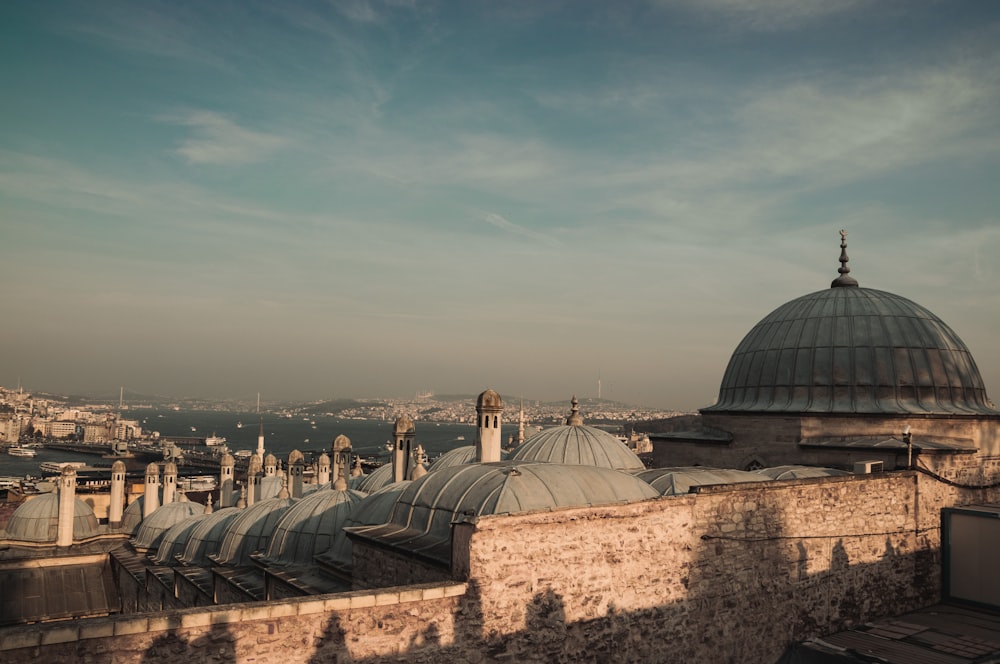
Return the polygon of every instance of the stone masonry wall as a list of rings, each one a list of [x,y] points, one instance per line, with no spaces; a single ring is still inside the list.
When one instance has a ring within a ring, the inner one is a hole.
[[[481,518],[455,555],[468,557],[456,565],[469,571],[468,613],[480,616],[482,636],[492,653],[518,661],[665,661],[774,662],[789,642],[830,633],[858,623],[932,604],[940,595],[940,508],[949,505],[1000,499],[1000,491],[962,491],[915,473],[906,473],[716,487],[697,494],[620,506]]]
[[[466,592],[465,584],[447,583],[278,601],[180,610],[167,613],[143,614],[14,627],[0,630],[0,660],[7,664],[42,662],[120,663],[133,662],[173,664],[180,662],[278,662],[285,664],[321,662],[395,662],[405,652],[407,661],[441,661],[437,653],[453,646],[459,597]]]

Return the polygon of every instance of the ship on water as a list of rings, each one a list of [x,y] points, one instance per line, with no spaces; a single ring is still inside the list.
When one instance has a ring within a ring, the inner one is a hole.
[[[35,457],[37,454],[36,450],[30,448],[18,446],[14,446],[7,449],[8,454],[12,456],[23,457],[28,458]]]

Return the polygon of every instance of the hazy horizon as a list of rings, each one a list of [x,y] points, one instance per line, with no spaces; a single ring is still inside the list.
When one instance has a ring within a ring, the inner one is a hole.
[[[0,5],[5,102],[0,109],[0,270],[3,308],[0,383],[58,392],[159,393],[215,398],[259,392],[296,401],[359,394],[477,393],[486,387],[547,401],[598,395],[631,404],[687,411],[713,403],[731,352],[756,322],[787,300],[828,287],[838,268],[839,228],[848,229],[850,265],[861,285],[905,296],[935,312],[968,344],[991,395],[1000,394],[1000,293],[1000,187],[1000,4],[978,2],[649,0],[645,2],[381,2],[14,2]]]

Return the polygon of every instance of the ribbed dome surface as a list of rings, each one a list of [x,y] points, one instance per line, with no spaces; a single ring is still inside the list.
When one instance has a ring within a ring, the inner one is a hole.
[[[268,562],[281,565],[304,564],[311,563],[314,556],[329,549],[337,539],[347,539],[341,531],[347,517],[366,495],[357,491],[325,489],[317,491],[298,501],[286,511],[276,525],[265,556]]]
[[[539,461],[551,463],[592,466],[625,471],[642,470],[644,466],[641,460],[620,441],[608,432],[583,424],[558,426],[543,430],[526,440],[509,458],[513,461]]]
[[[347,516],[341,527],[377,525],[388,522],[391,517],[393,509],[399,496],[411,482],[409,479],[386,486],[367,496],[356,505]],[[330,548],[318,556],[318,559],[345,569],[350,569],[352,565],[352,546],[349,537],[343,536],[336,539]]]
[[[663,496],[679,495],[689,493],[692,486],[768,481],[768,477],[753,472],[736,470],[699,467],[688,467],[684,468],[664,468],[647,470],[636,474],[638,478],[648,483]]]
[[[203,506],[194,502],[184,501],[182,502],[173,502],[160,507],[142,521],[135,533],[133,544],[137,549],[157,549],[164,535],[169,528],[194,516],[202,514]]]
[[[57,538],[59,503],[59,493],[51,493],[28,500],[14,511],[8,522],[6,530],[9,539],[28,542],[55,542]],[[74,499],[73,539],[77,540],[95,536],[98,531],[98,522],[91,507],[78,497]]]
[[[384,464],[369,474],[361,478],[355,487],[353,481],[351,487],[368,494],[373,493],[393,483],[393,474],[391,464]]]
[[[806,295],[780,306],[751,329],[733,353],[723,379],[717,403],[703,411],[718,412],[860,413],[865,414],[998,414],[986,394],[982,378],[970,353],[958,335],[929,310],[903,297],[877,290],[856,287],[827,289]]]
[[[163,535],[159,543],[156,554],[152,559],[157,565],[174,565],[178,564],[176,556],[182,554],[191,534],[197,526],[212,515],[204,513],[171,526]]]
[[[390,524],[355,530],[361,534],[445,561],[450,560],[451,523],[459,517],[517,513],[538,510],[638,501],[660,496],[650,485],[632,476],[606,468],[578,465],[506,461],[484,464],[474,464],[441,469],[411,482],[397,499]]]
[[[428,471],[436,470],[452,466],[470,464],[476,462],[476,449],[475,445],[469,445],[455,448],[443,454],[439,457],[428,467]],[[501,451],[501,460],[505,459],[509,456],[507,452]]]
[[[293,502],[292,499],[272,498],[254,504],[253,506],[245,509],[229,524],[217,554],[210,558],[220,565],[236,566],[251,564],[250,553],[266,550],[273,532],[277,523]]]
[[[218,553],[227,527],[235,518],[242,514],[243,510],[233,507],[229,507],[214,512],[206,518],[198,521],[195,528],[191,531],[181,557],[182,562],[187,565],[204,566],[212,564],[207,555]]]

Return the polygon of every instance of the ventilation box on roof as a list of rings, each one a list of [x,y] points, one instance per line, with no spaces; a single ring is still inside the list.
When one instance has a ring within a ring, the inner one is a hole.
[[[884,470],[884,462],[880,460],[869,460],[865,461],[859,461],[854,463],[854,474],[867,474],[883,472]]]

